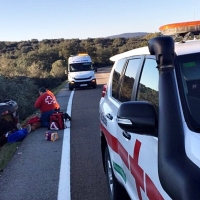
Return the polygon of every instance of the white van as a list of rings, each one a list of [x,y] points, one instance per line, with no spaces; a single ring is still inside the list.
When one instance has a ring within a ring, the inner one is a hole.
[[[128,199],[137,200],[200,200],[200,40],[186,40],[189,34],[200,34],[200,21],[195,21],[191,22],[179,23],[164,26],[159,29],[166,35],[183,35],[181,42],[174,42],[171,36],[165,36],[153,38],[148,42],[148,46],[135,49],[114,56],[110,58],[114,63],[108,82],[103,88],[102,95],[99,106],[100,122],[100,129],[102,160],[107,180],[109,194],[111,200],[124,200]]]
[[[68,62],[68,76],[69,86],[69,90],[73,90],[74,88],[87,87],[91,87],[96,88],[96,79],[94,69],[93,69],[91,57],[87,54],[77,54],[79,55],[71,56],[69,57]]]

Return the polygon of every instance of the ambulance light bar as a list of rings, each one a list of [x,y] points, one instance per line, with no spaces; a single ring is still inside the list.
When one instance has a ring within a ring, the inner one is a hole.
[[[87,56],[89,54],[85,53],[78,53],[78,56]]]
[[[191,22],[186,22],[176,23],[164,25],[159,28],[160,32],[164,35],[177,35],[186,33],[190,32],[194,34],[199,34],[200,32],[200,21],[189,21]]]

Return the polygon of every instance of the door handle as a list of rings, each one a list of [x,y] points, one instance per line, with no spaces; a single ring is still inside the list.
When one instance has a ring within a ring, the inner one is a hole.
[[[114,119],[113,118],[113,116],[109,113],[105,115],[107,116],[106,117],[110,120]]]
[[[123,133],[122,133],[125,138],[129,140],[131,139],[131,134],[127,132],[123,131]]]

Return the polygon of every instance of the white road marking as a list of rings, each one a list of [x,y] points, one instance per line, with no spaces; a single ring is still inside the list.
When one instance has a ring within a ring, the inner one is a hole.
[[[58,195],[57,200],[71,200],[70,183],[70,121],[68,121],[65,123],[67,126],[66,130],[65,128],[64,131],[63,142],[62,149],[61,162],[60,173],[58,191]],[[74,93],[74,89],[71,93],[68,103],[67,111],[66,111],[71,117],[72,101]]]

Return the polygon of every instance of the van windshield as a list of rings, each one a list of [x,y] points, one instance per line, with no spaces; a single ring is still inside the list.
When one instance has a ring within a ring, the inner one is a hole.
[[[190,120],[194,120],[198,125],[200,128],[200,53],[194,53],[196,54],[191,54],[179,56],[177,57],[180,69],[182,82],[186,101],[187,107],[189,112],[189,116]]]
[[[93,70],[92,65],[92,63],[90,62],[86,62],[84,63],[80,63],[70,64],[69,67],[69,71],[72,72],[85,71],[89,71]]]

